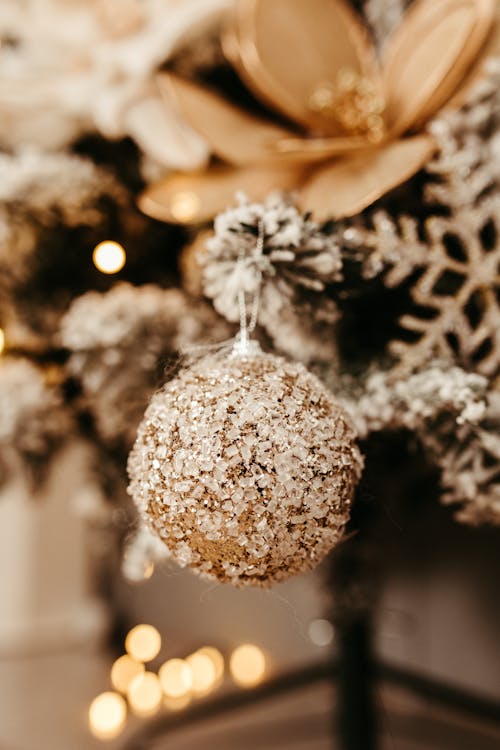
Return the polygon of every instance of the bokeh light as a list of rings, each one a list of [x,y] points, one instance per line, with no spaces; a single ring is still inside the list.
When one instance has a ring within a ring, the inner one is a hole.
[[[179,659],[170,659],[162,665],[159,671],[159,677],[164,694],[169,698],[177,699],[187,695],[191,690],[193,686],[193,677],[191,669],[185,660]]]
[[[316,646],[325,647],[331,644],[334,639],[334,629],[332,623],[325,619],[315,619],[309,624],[308,631],[308,635],[311,642]]]
[[[224,658],[221,652],[217,648],[209,646],[206,646],[198,649],[197,653],[202,654],[206,656],[211,660],[215,670],[216,681],[219,682],[221,681],[224,675]]]
[[[160,682],[158,676],[151,672],[145,672],[133,679],[129,686],[127,693],[128,702],[132,711],[139,716],[148,716],[156,712],[161,705],[163,696]]]
[[[180,222],[186,222],[195,218],[199,211],[200,207],[200,202],[199,198],[195,193],[188,191],[180,191],[172,196],[170,203],[170,210],[173,217]]]
[[[133,659],[128,655],[123,655],[114,662],[111,671],[111,682],[114,688],[120,692],[126,694],[131,683],[135,678],[145,672],[144,664]]]
[[[191,670],[192,678],[192,686],[193,692],[199,695],[204,695],[211,691],[217,682],[216,671],[215,667],[209,656],[198,651],[187,657],[186,662]]]
[[[142,662],[146,662],[150,661],[156,657],[160,651],[161,647],[161,636],[157,629],[150,625],[144,624],[140,624],[131,629],[128,634],[125,641],[125,649],[130,656],[137,661]]]
[[[99,271],[106,274],[114,274],[118,272],[124,267],[126,260],[126,254],[124,248],[117,242],[108,240],[100,243],[95,247],[92,256],[94,264]]]
[[[250,644],[244,644],[235,649],[231,655],[229,665],[231,674],[236,683],[243,687],[251,687],[256,685],[261,682],[264,677],[266,670],[266,660],[263,651],[257,646]]]
[[[92,702],[90,706],[88,716],[90,729],[93,735],[99,739],[111,739],[119,735],[125,724],[127,713],[127,708],[126,703],[122,696],[117,693],[109,691],[98,695]]]
[[[3,352],[5,347],[5,336],[4,332],[2,328],[0,328],[0,356]]]

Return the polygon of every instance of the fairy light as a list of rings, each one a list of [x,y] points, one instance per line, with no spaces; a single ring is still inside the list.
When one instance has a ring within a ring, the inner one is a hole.
[[[163,698],[162,689],[158,676],[152,672],[144,672],[133,679],[127,691],[127,696],[130,707],[133,712],[140,716],[147,716],[156,712],[160,706]]]
[[[162,689],[166,697],[175,699],[183,697],[189,694],[193,686],[193,675],[192,670],[185,660],[175,658],[169,660],[163,664],[159,671],[159,677]]]
[[[311,642],[315,645],[321,647],[329,646],[334,641],[334,629],[332,623],[325,619],[315,619],[309,624],[308,631],[308,635]]]
[[[92,256],[94,264],[99,271],[106,274],[114,274],[118,272],[124,267],[126,260],[126,254],[124,248],[117,242],[108,240],[100,243],[95,247]]]
[[[121,693],[126,694],[133,680],[138,676],[144,674],[145,670],[144,664],[135,660],[126,654],[117,659],[114,663],[111,670],[111,682],[114,688]]]
[[[90,729],[93,735],[99,739],[111,739],[116,737],[122,730],[125,724],[127,713],[127,708],[126,703],[122,696],[117,693],[109,691],[98,695],[92,702],[89,708],[88,717]]]
[[[5,336],[4,332],[2,328],[0,328],[0,355],[2,354],[5,348]]]
[[[224,675],[224,658],[221,652],[214,647],[206,646],[199,649],[196,653],[204,655],[208,657],[211,661],[214,667],[215,671],[215,678],[217,682],[221,681]]]
[[[200,200],[196,193],[188,191],[181,191],[173,195],[170,201],[170,211],[174,219],[181,222],[189,221],[196,217],[200,208]]]
[[[204,695],[212,690],[217,680],[215,667],[211,659],[205,654],[198,651],[187,657],[186,661],[191,671],[192,677],[192,686],[193,692],[199,695]]]
[[[130,657],[135,660],[141,662],[148,662],[154,659],[158,654],[161,648],[161,636],[157,629],[150,625],[144,624],[140,624],[131,629],[128,634],[125,641],[125,648]]]
[[[235,649],[231,655],[229,664],[229,668],[232,676],[236,683],[243,687],[251,687],[256,685],[262,681],[266,671],[266,660],[263,651],[257,646],[250,644],[244,644]]]

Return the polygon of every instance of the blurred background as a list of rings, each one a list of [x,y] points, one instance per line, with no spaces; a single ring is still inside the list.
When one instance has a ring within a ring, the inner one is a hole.
[[[317,569],[266,589],[237,589],[228,584],[203,580],[168,560],[143,527],[127,493],[126,459],[150,396],[170,374],[185,347],[224,341],[235,334],[234,318],[217,313],[204,291],[196,253],[201,253],[219,200],[228,202],[225,186],[213,181],[199,188],[163,181],[221,166],[222,156],[177,112],[157,75],[166,71],[218,92],[256,117],[273,110],[267,97],[257,101],[223,42],[231,0],[0,0],[0,750],[210,749],[373,750],[488,750],[500,747],[500,604],[498,582],[498,421],[491,426],[489,475],[493,491],[465,490],[460,520],[440,499],[438,470],[404,421],[362,439],[367,467],[346,539]],[[339,353],[361,370],[377,348],[384,350],[411,295],[411,275],[395,290],[372,278],[359,294],[349,265],[343,279],[325,287],[347,321]],[[333,332],[325,309],[309,326],[310,292],[295,316],[260,324],[257,334],[263,344],[320,369],[333,369]],[[350,23],[362,24],[378,55],[412,3],[401,0],[350,2]],[[425,184],[437,182],[417,164],[407,183],[397,178],[376,199],[374,210],[413,212],[421,227],[435,209],[420,206]],[[498,156],[498,80],[488,94],[488,128],[475,110],[460,132],[469,149],[480,145],[483,162]],[[475,363],[465,369],[480,374],[498,391],[498,372]],[[349,225],[343,215],[334,231],[363,227],[364,204]],[[273,34],[287,25],[288,11],[278,2]],[[210,119],[202,98],[193,104],[196,120]],[[258,173],[259,190],[269,193],[276,186]],[[491,329],[499,330],[498,304],[489,317]],[[291,123],[280,110],[274,126]],[[315,15],[296,0],[292,10]],[[314,0],[319,19],[327,1]]]

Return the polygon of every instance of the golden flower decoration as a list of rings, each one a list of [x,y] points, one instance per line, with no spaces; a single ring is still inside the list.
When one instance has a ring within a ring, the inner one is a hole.
[[[184,119],[207,140],[218,162],[199,172],[172,173],[146,190],[140,198],[140,208],[149,215],[169,222],[196,223],[209,219],[232,202],[236,191],[243,191],[250,199],[261,200],[272,190],[296,191],[299,208],[313,211],[318,219],[351,217],[415,174],[427,163],[436,147],[432,136],[424,130],[425,123],[446,104],[459,104],[485,56],[497,47],[497,0],[416,0],[384,46],[380,59],[360,18],[344,0],[236,0],[223,36],[225,52],[246,85],[259,100],[280,117],[264,120],[205,88],[165,72],[158,81],[165,97],[175,101]]]

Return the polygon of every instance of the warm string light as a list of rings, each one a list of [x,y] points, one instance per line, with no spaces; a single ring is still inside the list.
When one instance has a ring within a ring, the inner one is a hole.
[[[214,667],[215,673],[215,677],[217,684],[221,681],[224,675],[224,658],[221,652],[217,649],[213,647],[208,646],[198,649],[197,653],[207,656],[211,661]]]
[[[140,624],[131,629],[124,640],[127,653],[116,659],[111,668],[110,677],[114,691],[103,692],[93,700],[89,708],[89,726],[92,733],[97,739],[106,740],[116,738],[125,726],[127,715],[127,703],[131,712],[140,717],[151,716],[159,710],[177,711],[185,709],[195,697],[205,696],[218,687],[223,680],[225,669],[224,657],[218,649],[210,646],[204,646],[183,659],[177,658],[167,659],[157,673],[146,670],[145,663],[158,657],[162,644],[160,633],[152,625]],[[242,687],[251,688],[263,680],[266,670],[266,659],[261,649],[253,644],[244,644],[233,651],[230,660],[230,672],[235,682]]]
[[[163,696],[162,689],[158,676],[152,672],[145,672],[135,677],[130,684],[127,693],[127,698],[131,709],[137,716],[148,716],[155,713],[161,705]]]
[[[229,664],[230,672],[235,682],[239,685],[246,688],[255,686],[263,680],[266,670],[266,659],[262,650],[257,646],[250,644],[244,644],[235,649],[231,655]]]
[[[193,686],[193,676],[190,667],[186,661],[181,659],[176,658],[169,660],[163,664],[159,671],[159,677],[163,691],[166,697],[175,699],[188,696]]]
[[[189,191],[180,191],[173,195],[170,202],[170,211],[174,219],[182,223],[192,221],[198,213],[200,208],[200,200],[196,193]]]
[[[121,693],[126,694],[133,680],[140,675],[144,674],[145,670],[144,664],[133,659],[127,654],[122,656],[114,662],[111,671],[111,683],[116,690]]]
[[[114,692],[104,692],[95,698],[90,705],[88,717],[90,729],[93,735],[99,739],[107,740],[118,736],[125,724],[127,713],[127,706],[125,701],[122,696]]]
[[[126,638],[125,643],[125,648],[130,657],[139,662],[147,662],[151,661],[159,654],[161,647],[161,636],[157,629],[150,625],[144,624],[140,624],[131,629]]]
[[[93,262],[97,269],[103,273],[108,274],[114,274],[120,271],[124,266],[126,262],[126,254],[124,248],[116,241],[107,240],[100,243],[95,247],[92,256]]]
[[[198,695],[207,695],[214,687],[217,680],[215,667],[211,659],[205,654],[197,652],[187,657],[186,662],[191,671],[192,677],[192,688],[194,693]]]

